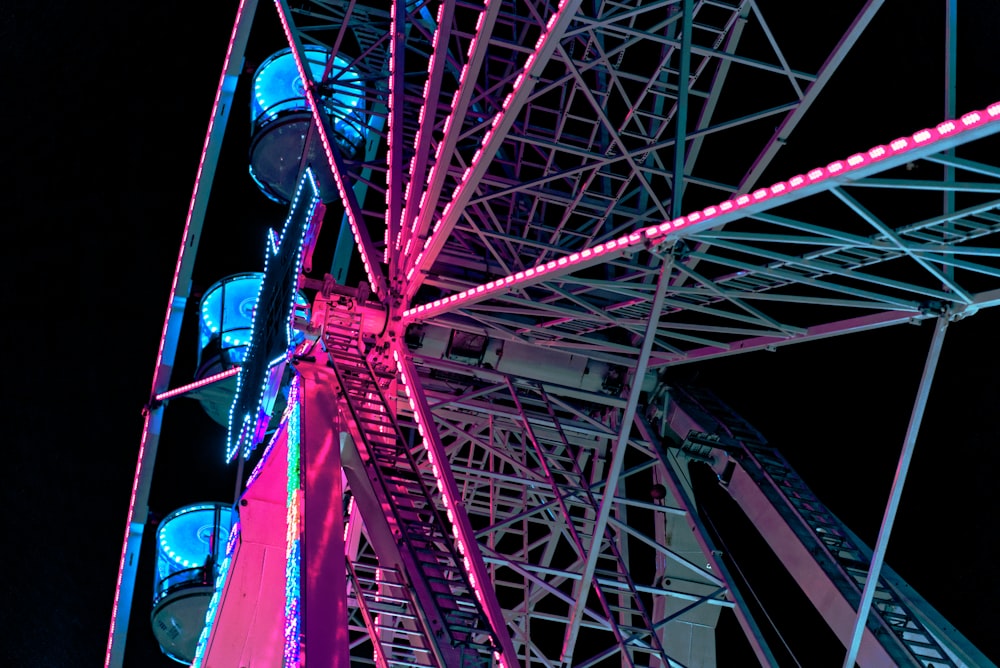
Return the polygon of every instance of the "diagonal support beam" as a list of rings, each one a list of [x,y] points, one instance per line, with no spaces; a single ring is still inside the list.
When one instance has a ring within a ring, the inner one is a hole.
[[[769,142],[740,182],[739,191],[745,191],[754,186],[787,140],[855,44],[883,4],[885,0],[869,0],[859,13],[833,51],[824,63],[814,81],[810,84],[797,107],[778,126]]]
[[[446,131],[436,150],[435,164],[430,170],[422,195],[428,203],[409,217],[415,218],[413,232],[416,238],[426,237],[429,231],[435,209],[434,203],[438,201],[448,173],[447,167],[450,163],[461,133],[461,126],[475,93],[483,64],[486,60],[489,41],[488,36],[492,34],[501,8],[503,4],[501,0],[488,0],[477,24],[477,36],[469,51],[469,58],[463,67],[459,79],[459,87],[453,99],[449,118],[446,122],[446,127],[452,131]]]
[[[642,386],[641,380],[645,375],[673,264],[673,259],[668,259],[661,264],[656,292],[653,299],[646,333],[633,375],[634,380],[621,421],[621,427],[614,444],[608,469],[605,490],[593,529],[592,536],[603,536],[607,528],[617,486],[621,473]],[[582,612],[588,593],[592,587],[600,550],[592,546],[579,585],[580,606],[573,612],[570,626],[565,637],[562,653],[562,661],[567,665],[571,665],[582,619]]]
[[[514,82],[513,89],[505,99],[501,110],[493,119],[491,128],[484,135],[480,147],[456,189],[451,200],[444,208],[441,218],[426,241],[423,248],[408,265],[406,272],[406,286],[403,293],[403,303],[407,305],[422,284],[426,270],[432,265],[457,224],[474,192],[487,172],[491,162],[530,96],[539,77],[558,46],[558,42],[567,29],[583,0],[560,0],[557,11],[549,19],[544,32],[537,42],[535,52],[527,58],[523,69]],[[461,125],[453,122],[448,132],[457,133],[461,131]]]
[[[836,196],[855,212],[861,218],[871,225],[897,248],[908,256],[938,280],[966,305],[973,303],[973,297],[942,271],[940,271],[927,260],[912,251],[910,247],[904,243],[897,233],[854,198],[849,195],[842,188],[832,189],[832,193]]]
[[[361,208],[353,189],[346,179],[347,170],[334,144],[330,141],[325,121],[320,114],[321,107],[317,102],[315,92],[315,83],[304,64],[303,49],[299,33],[295,30],[287,0],[275,0],[275,4],[286,38],[294,56],[301,80],[308,83],[304,91],[312,113],[314,127],[320,139],[350,225],[370,284],[374,293],[381,299],[385,299],[388,294],[386,283],[377,260],[377,255],[361,212]]]
[[[385,240],[384,260],[389,266],[390,276],[398,264],[399,239],[403,205],[403,140],[404,82],[404,38],[405,0],[393,0],[390,8],[389,71],[387,110],[387,164]]]
[[[947,315],[938,318],[918,389],[893,482],[862,594],[857,617],[844,663],[844,668],[853,668],[857,657],[883,564],[888,542],[890,536],[917,438],[948,325]]]
[[[915,160],[922,159],[1000,132],[1000,101],[983,110],[970,112],[955,120],[948,120],[905,137],[898,138],[889,143],[812,170],[766,188],[761,188],[680,218],[643,228],[623,236],[515,273],[403,311],[402,322],[407,323],[418,321],[505,293],[586,268],[611,261],[641,249],[759,214],[781,205],[849,184]]]
[[[464,562],[476,591],[499,646],[499,656],[501,668],[518,668],[520,664],[499,603],[494,590],[477,541],[462,500],[462,495],[451,472],[447,453],[435,426],[433,413],[421,386],[417,369],[409,358],[404,346],[403,354],[394,349],[393,355],[404,382],[410,386],[410,397],[421,436],[428,451],[428,461],[435,467],[438,482],[442,487],[442,496],[451,501],[448,515],[460,545],[464,546]]]
[[[424,176],[428,167],[430,147],[433,140],[433,131],[437,121],[438,102],[441,92],[443,79],[448,60],[447,56],[455,10],[455,0],[441,0],[438,10],[427,74],[423,89],[423,104],[419,110],[419,124],[414,140],[414,151],[409,166],[409,182],[406,188],[402,227],[407,230],[411,222],[421,214],[420,210],[428,200],[424,187],[425,180]],[[455,131],[460,130],[460,125]]]

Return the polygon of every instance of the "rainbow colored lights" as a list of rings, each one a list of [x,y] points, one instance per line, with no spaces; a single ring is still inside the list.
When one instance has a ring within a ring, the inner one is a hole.
[[[809,171],[765,188],[761,188],[678,218],[642,229],[493,281],[405,310],[402,315],[403,324],[445,312],[455,306],[492,295],[504,293],[519,285],[535,281],[541,276],[556,272],[563,273],[571,267],[600,260],[608,260],[632,249],[662,242],[667,235],[774,198],[788,195],[807,186],[819,184],[895,155],[901,154],[992,122],[1000,118],[1000,102],[996,102],[984,110],[967,113],[957,120],[945,121],[932,128],[921,130],[908,137],[901,137],[889,143]]]
[[[286,544],[284,655],[284,668],[290,668],[300,665],[301,622],[301,563],[302,509],[301,468],[299,383],[297,378],[293,382],[287,412],[287,495],[286,518],[287,525]]]

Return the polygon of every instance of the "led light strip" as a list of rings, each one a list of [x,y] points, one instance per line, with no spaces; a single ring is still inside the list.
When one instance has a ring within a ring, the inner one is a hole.
[[[641,229],[631,233],[490,282],[405,310],[402,315],[402,325],[442,313],[471,300],[478,301],[491,295],[504,293],[519,285],[538,281],[540,277],[556,270],[563,272],[573,266],[619,256],[628,250],[649,244],[662,242],[667,234],[732,213],[777,197],[786,196],[805,187],[853,172],[892,156],[896,156],[996,121],[1000,115],[1000,102],[996,102],[984,110],[967,113],[957,120],[945,121],[932,128],[923,129],[908,137],[901,137],[889,143],[809,171],[805,174],[754,191],[675,219]]]
[[[165,318],[157,353],[153,385],[154,392],[159,381],[162,367],[166,343],[169,337],[177,289],[190,233],[191,223],[200,191],[201,180],[220,103],[226,80],[232,54],[241,23],[246,0],[240,0],[226,52],[220,77],[196,174],[192,196],[190,200],[182,236],[182,240],[171,285]],[[127,516],[125,536],[124,536],[117,577],[105,658],[105,668],[110,665],[123,579],[128,551],[129,538],[131,534],[137,494],[143,471],[143,460],[149,435],[150,413],[147,412],[144,421]]]
[[[423,102],[418,111],[418,123],[413,142],[413,153],[409,165],[410,180],[407,184],[404,197],[405,206],[403,213],[401,229],[405,227],[408,218],[414,219],[410,228],[410,236],[415,236],[417,223],[426,201],[426,187],[421,192],[418,205],[414,207],[411,198],[411,187],[419,179],[427,161],[421,149],[424,142],[425,110],[431,105],[432,112],[431,119],[435,118],[432,110],[436,107],[441,90],[441,81],[445,59],[438,60],[438,48],[442,32],[445,32],[445,41],[450,38],[450,26],[445,27],[444,23],[446,6],[450,4],[454,10],[454,0],[441,0],[439,3],[427,66],[427,76],[424,82],[422,97]],[[447,134],[450,120],[450,115],[445,122],[444,134]],[[447,50],[447,43],[443,46]]]
[[[241,367],[237,366],[230,369],[182,386],[166,391],[155,396],[155,401],[164,401],[171,398],[188,393],[200,388],[226,379],[237,375],[240,371]]]
[[[430,247],[438,244],[438,234],[444,220],[448,219],[455,202],[459,200],[470,185],[470,178],[485,155],[493,156],[497,150],[489,145],[499,125],[512,113],[511,104],[518,96],[523,86],[534,87],[534,81],[528,75],[535,63],[536,54],[544,50],[552,34],[553,28],[565,9],[568,0],[560,0],[556,10],[548,19],[545,29],[536,41],[534,52],[529,54],[521,71],[515,79],[512,89],[504,99],[500,110],[494,115],[490,127],[482,137],[480,144],[459,182],[454,189],[451,198],[444,208],[441,215],[428,233],[423,246],[416,258],[407,268],[405,279],[407,283],[411,282],[415,272],[423,270],[422,263]],[[418,217],[414,220],[411,237],[417,234]],[[444,233],[449,233],[452,226],[449,224]],[[457,102],[453,97],[452,106]],[[447,134],[448,127],[444,129]]]
[[[407,367],[413,369],[412,364],[405,363],[400,357],[398,350],[392,350],[400,380],[406,391],[408,401],[438,489],[451,527],[463,568],[476,598],[479,602],[504,649],[513,657],[513,646],[503,642],[506,637],[506,623],[495,599],[486,598],[483,589],[487,582],[487,577],[469,521],[464,512],[457,512],[455,506],[462,503],[460,493],[449,471],[443,445],[437,439],[433,426],[425,429],[424,424],[432,421],[432,416],[426,402],[416,401],[414,390],[409,385],[406,373]],[[500,652],[495,650],[494,658],[502,668],[508,668],[508,664]]]
[[[219,574],[215,583],[215,590],[211,598],[206,613],[205,624],[199,638],[191,668],[201,668],[204,656],[216,617],[221,597],[232,561],[233,554],[241,533],[241,526],[238,522],[233,525],[226,548],[225,557],[219,566]]]
[[[386,122],[387,163],[385,200],[386,210],[390,215],[385,222],[384,229],[384,240],[383,263],[389,264],[390,260],[390,250],[394,247],[390,246],[390,220],[393,209],[393,185],[392,176],[395,163],[392,140],[394,126],[393,121],[395,110],[395,87],[397,80],[395,72],[396,48],[397,44],[396,29],[396,0],[390,0],[390,22],[389,57],[388,61],[389,79],[387,107],[388,111]],[[394,248],[398,251],[398,238]]]
[[[347,510],[345,516],[344,539],[345,543],[348,541],[349,535],[351,529],[350,522],[351,513],[354,511],[355,499],[353,495],[349,498]]]
[[[313,90],[312,79],[300,58],[297,43],[291,29],[291,24],[283,9],[281,0],[275,0],[275,5],[289,45],[304,85],[304,92],[311,109],[314,124],[322,145],[348,220],[371,288],[379,299],[384,299],[387,293],[383,276],[370,259],[375,255],[367,229],[356,217],[356,202],[351,191],[344,184],[331,147]]]
[[[288,424],[288,406],[286,405],[282,418],[271,439],[247,480],[244,489],[249,489],[261,474],[276,444],[284,434]],[[290,402],[292,395],[290,391],[289,400]]]
[[[284,668],[300,667],[301,605],[301,580],[302,492],[300,482],[301,461],[299,384],[297,376],[293,381],[286,413],[287,419],[287,465],[286,538],[284,655]]]
[[[459,106],[465,86],[472,55],[477,44],[483,22],[490,5],[490,0],[485,0],[483,8],[477,18],[476,26],[466,54],[467,58],[461,70],[457,88],[452,98],[450,110],[444,121],[443,138],[437,145],[435,149],[435,159],[428,173],[421,202],[420,210],[414,214],[409,233],[410,239],[418,236],[422,220],[426,219],[423,206],[425,196],[434,180],[437,170],[440,166],[441,152],[446,143],[454,119],[460,118],[455,109]],[[492,128],[484,135],[481,145],[485,145],[492,132]],[[412,266],[407,272],[406,277],[407,282],[411,279],[414,271]],[[461,120],[458,120],[455,132],[459,133],[461,129]],[[529,65],[532,61],[533,56],[529,56]],[[435,226],[431,235],[439,228]],[[496,124],[495,117],[493,128]]]
[[[251,452],[258,434],[258,424],[265,394],[269,386],[268,381],[261,384],[254,414],[246,413],[238,418],[240,427],[237,437],[233,439],[234,427],[237,423],[236,409],[241,397],[241,392],[245,376],[242,372],[238,377],[236,393],[230,408],[226,455],[226,462],[231,461],[243,443],[242,456],[247,457]],[[272,229],[268,236],[269,240],[265,254],[265,277],[272,257],[277,255],[279,248],[288,242],[287,236],[289,227],[295,214],[303,189],[308,181],[311,188],[312,195],[307,208],[312,211],[318,206],[322,206],[319,196],[319,190],[312,168],[307,168],[292,200],[282,231],[280,239],[275,245]],[[286,344],[284,352],[267,364],[269,370],[287,360],[292,348],[291,343],[294,337],[292,323],[298,291],[292,290],[291,302],[285,311],[290,314],[285,323]],[[265,317],[260,313],[259,302],[266,282],[266,278],[260,284],[251,322],[248,351],[253,347],[255,327],[258,317]],[[308,224],[303,226],[297,242],[295,276],[299,275]]]
[[[197,169],[193,191],[189,204],[182,236],[181,253],[179,253],[171,286],[166,317],[157,355],[157,367],[162,362],[170,314],[174,308],[173,303],[176,293],[183,260],[196,204],[200,191],[201,181],[220,102],[233,50],[245,5],[246,0],[241,0],[238,8],[234,25],[224,59],[222,72],[213,104],[202,152]]]

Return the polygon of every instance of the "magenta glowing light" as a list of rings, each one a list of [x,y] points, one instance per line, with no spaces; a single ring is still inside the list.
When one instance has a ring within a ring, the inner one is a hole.
[[[201,189],[201,179],[204,171],[219,106],[225,85],[233,50],[240,27],[245,6],[245,0],[240,0],[226,52],[197,169],[193,190],[186,216],[180,248],[171,285],[165,318],[157,353],[153,384],[154,392],[164,371],[164,353],[167,341],[170,337],[170,331],[177,290],[191,230],[191,224]],[[151,413],[147,412],[144,421],[130,499],[113,603],[104,664],[106,668],[110,665],[117,626],[119,605],[138,488],[143,472],[143,460],[149,432]],[[169,366],[165,372],[169,376]]]
[[[112,615],[105,660],[105,668],[110,665],[114,633],[118,619],[117,615],[123,575],[128,548],[128,543],[134,511],[136,495],[140,478],[144,451],[149,431],[150,412],[147,412],[144,421],[137,466],[131,491],[131,498],[127,517],[125,538],[120,559],[119,570],[113,604]]]
[[[244,489],[249,489],[252,484],[257,480],[263,471],[275,447],[281,439],[285,437],[285,433],[288,428],[289,423],[290,407],[293,401],[297,401],[297,376],[293,377],[286,406],[281,419],[262,455],[244,485]]]
[[[389,161],[393,161],[395,155],[392,149],[392,135],[393,131],[392,112],[396,104],[395,93],[396,41],[394,38],[389,40],[389,97],[388,104],[389,112],[386,116],[386,151]],[[385,172],[385,205],[386,211],[392,211],[392,190],[393,186],[392,177],[392,164]],[[385,237],[383,241],[385,248],[382,252],[382,262],[388,264],[391,249],[390,244],[389,220],[385,220]],[[389,2],[389,24],[395,33],[396,27],[396,2]]]
[[[437,143],[434,154],[435,160],[428,171],[420,204],[419,211],[414,213],[411,227],[409,232],[411,238],[420,234],[420,228],[431,218],[424,211],[424,198],[431,189],[437,175],[437,170],[441,165],[440,160],[441,152],[447,140],[443,140]],[[460,71],[458,87],[452,97],[449,113],[445,118],[443,128],[443,136],[447,136],[457,109],[462,99],[462,92],[467,83],[469,67],[477,41],[474,34],[467,50],[467,60]],[[477,18],[477,26],[475,34],[479,33],[486,13],[491,3],[487,0]],[[410,268],[405,276],[408,283],[414,272],[412,267],[419,263],[419,258]],[[481,140],[481,145],[486,145],[492,132],[488,131]],[[439,6],[439,21],[443,14],[444,3]],[[481,150],[477,150],[473,162],[477,161]],[[436,45],[439,32],[435,30],[434,43]],[[440,224],[440,218],[438,224],[429,236],[433,236]],[[445,208],[445,216],[450,208],[450,201]],[[429,77],[432,70],[430,62],[428,67]],[[430,57],[433,62],[434,55]]]
[[[311,83],[304,86],[304,93],[309,104],[313,119],[313,124],[320,139],[349,223],[372,291],[381,299],[386,298],[387,292],[384,278],[371,259],[376,256],[366,228],[357,218],[355,202],[353,198],[348,196],[347,189],[339,169],[319,111],[321,107],[316,102],[311,78],[300,56],[288,17],[284,14],[282,3],[276,0],[275,5],[284,31],[302,81]]]
[[[451,28],[445,28],[445,12],[450,3],[442,1],[438,6],[432,38],[431,52],[427,64],[427,75],[423,87],[423,102],[418,111],[418,125],[413,141],[414,152],[410,164],[410,183],[423,177],[427,161],[425,147],[430,138],[430,129],[425,134],[425,126],[434,124],[436,103],[441,91],[441,83],[445,58],[439,63],[437,57],[437,47],[443,30],[447,41]],[[416,192],[411,193],[407,187],[402,227],[408,228],[410,237],[417,235],[419,223],[428,189],[423,188],[418,204],[413,201],[416,196]],[[437,164],[436,162],[427,170],[426,183],[430,183]],[[430,108],[429,120],[425,123],[425,111]],[[464,77],[465,67],[463,67],[460,82]],[[435,103],[435,107],[427,106]],[[450,121],[450,114],[446,121]]]
[[[889,143],[809,171],[804,175],[797,175],[787,180],[754,191],[672,220],[653,225],[554,260],[458,293],[406,309],[401,316],[403,324],[439,314],[473,299],[479,300],[517,285],[538,279],[540,275],[556,269],[565,274],[578,264],[592,261],[613,251],[614,257],[643,244],[660,243],[667,234],[681,230],[694,224],[708,222],[724,214],[775,198],[788,195],[806,186],[844,175],[890,156],[903,154],[916,148],[996,121],[1000,116],[1000,102],[995,102],[985,109],[964,114],[960,119],[945,121],[932,128],[923,129],[908,137],[901,137]],[[456,191],[466,182],[471,166]],[[431,244],[432,236],[425,244],[425,250]],[[419,260],[413,264],[419,269]]]
[[[171,286],[166,317],[157,355],[157,368],[162,361],[168,326],[173,306],[180,274],[190,231],[190,226],[200,191],[201,181],[212,135],[229,65],[245,5],[245,0],[241,0],[237,10],[236,17],[224,59],[222,71],[214,100],[201,155],[196,173],[194,186],[187,213],[182,237],[181,252],[179,253]]]
[[[528,58],[513,82],[511,89],[504,98],[501,108],[492,118],[491,127],[481,140],[479,147],[452,193],[448,206],[438,222],[441,229],[428,235],[424,243],[421,256],[423,262],[419,259],[407,264],[407,268],[416,267],[418,273],[428,268],[424,265],[437,255],[436,250],[443,246],[445,240],[455,225],[455,215],[451,213],[450,204],[459,200],[467,188],[474,187],[473,178],[477,181],[481,170],[476,170],[481,162],[492,159],[500,142],[500,135],[494,136],[493,131],[500,124],[502,119],[512,118],[520,110],[520,104],[511,107],[515,100],[523,100],[522,90],[526,85],[528,92],[534,84],[531,75],[535,62],[535,57],[532,53]],[[551,15],[536,44],[536,52],[542,49],[552,36],[553,30],[564,9],[566,1],[559,2],[557,11]],[[429,222],[429,216],[413,214],[411,235],[418,235],[420,226]],[[460,85],[466,79],[468,60],[460,75]],[[428,175],[427,183],[431,184],[434,168],[433,166]],[[451,111],[448,118],[454,113],[455,99],[453,98]],[[469,47],[469,58],[475,41],[475,36]],[[439,222],[446,219],[446,224],[441,227]],[[485,5],[480,17],[484,15],[487,8]]]
[[[302,515],[303,493],[300,482],[301,464],[300,433],[300,402],[298,376],[293,381],[286,413],[287,425],[286,534],[285,603],[284,648],[284,668],[296,668],[302,665],[300,653],[302,625],[301,584],[301,563]]]
[[[510,656],[516,656],[509,638],[505,633],[506,623],[492,590],[484,591],[482,583],[489,583],[489,577],[481,558],[471,525],[463,510],[454,507],[461,504],[461,494],[449,469],[445,448],[432,426],[425,428],[425,424],[432,425],[433,419],[430,407],[425,398],[417,395],[413,388],[409,387],[406,377],[417,378],[416,371],[411,362],[402,358],[397,349],[393,349],[393,356],[396,366],[399,380],[405,389],[408,401],[440,494],[467,579],[491,626],[496,632],[501,647],[494,648]]]
[[[177,396],[182,395],[200,388],[226,379],[237,375],[241,368],[237,366],[227,370],[174,389],[166,391],[155,396],[155,401],[163,401]]]
[[[394,184],[392,178],[394,162],[402,157],[393,151],[392,138],[394,130],[395,88],[397,81],[395,75],[395,62],[397,50],[396,27],[396,4],[393,0],[390,4],[390,24],[393,35],[389,40],[389,57],[388,61],[389,81],[387,107],[389,111],[386,118],[387,126],[386,138],[387,144],[386,158],[388,165],[386,172],[386,185],[385,198],[386,210],[391,213],[394,209]],[[384,227],[384,240],[383,263],[390,263],[393,248],[390,244],[391,240],[390,222],[387,218]],[[394,250],[398,251],[399,243],[398,234]]]

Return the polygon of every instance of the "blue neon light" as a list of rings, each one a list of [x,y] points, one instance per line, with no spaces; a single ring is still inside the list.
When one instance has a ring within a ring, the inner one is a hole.
[[[245,360],[250,338],[253,316],[264,275],[260,272],[249,272],[229,276],[215,283],[205,294],[200,305],[199,343],[202,354],[212,341],[218,341],[223,368],[242,364]],[[310,305],[304,295],[298,293],[295,304],[305,313]],[[302,341],[302,335],[297,332],[293,334],[297,343]],[[276,244],[276,238],[270,242]]]
[[[238,452],[246,458],[255,446],[264,437],[286,363],[295,347],[296,335],[293,325],[298,293],[295,287],[301,269],[303,249],[306,233],[314,217],[322,212],[319,191],[312,168],[307,168],[293,199],[279,239],[276,245],[271,234],[266,245],[264,278],[260,284],[252,323],[248,357],[238,377],[236,394],[230,412],[226,460],[231,461]],[[260,303],[266,289],[271,290],[267,297],[272,298],[287,287],[291,296],[282,315],[283,324],[281,335],[270,329],[278,313],[260,313]],[[303,191],[307,185],[309,191],[307,200]],[[273,356],[265,362],[266,356]]]
[[[259,67],[253,79],[254,90],[251,103],[251,118],[256,128],[262,127],[288,112],[309,111],[304,88],[294,57],[290,49],[285,49],[274,54]],[[319,97],[325,114],[331,119],[334,131],[340,136],[342,146],[355,151],[363,143],[365,123],[364,110],[364,87],[360,75],[341,57],[334,55],[329,84]],[[321,80],[330,52],[322,47],[307,46],[303,48],[307,68],[314,82]]]
[[[173,572],[182,568],[202,567],[212,549],[211,541],[224,542],[228,539],[235,513],[228,507],[221,507],[217,537],[214,523],[216,506],[212,503],[186,507],[171,514],[161,522],[157,535],[159,546],[161,578]],[[215,547],[215,553],[219,552],[218,543]]]

